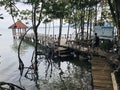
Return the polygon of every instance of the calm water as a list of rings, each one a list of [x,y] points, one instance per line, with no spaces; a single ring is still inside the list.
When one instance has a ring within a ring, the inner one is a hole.
[[[71,60],[70,58],[70,61],[59,62],[55,63],[53,60],[51,64],[48,63],[48,62],[44,57],[39,59],[39,78],[38,82],[39,86],[40,89],[37,89],[35,85],[35,82],[25,78],[23,74],[23,77],[22,75],[21,82],[19,82],[19,77],[20,77],[18,68],[18,64],[17,49],[19,42],[19,40],[13,40],[11,30],[0,30],[0,34],[2,34],[2,36],[0,36],[0,74],[0,81],[10,82],[25,88],[27,90],[91,90],[91,73],[87,62],[80,62],[80,60]],[[34,47],[25,43],[23,43],[21,49],[21,57],[26,67],[31,65],[30,60],[31,62],[32,53],[34,49]],[[26,70],[25,68],[24,72],[24,74]]]

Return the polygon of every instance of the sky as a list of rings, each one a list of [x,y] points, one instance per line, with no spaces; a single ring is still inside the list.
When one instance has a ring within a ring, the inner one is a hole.
[[[12,25],[14,23],[12,18],[10,14],[7,14],[9,13],[5,11],[3,7],[1,7],[0,10],[0,14],[3,14],[4,19],[0,19],[0,30],[8,30],[8,27]],[[17,3],[17,5],[16,5],[18,9],[23,10],[32,8],[28,5],[26,5],[22,3]],[[59,20],[55,20],[54,23],[55,24],[53,25],[58,27],[59,25]],[[61,32],[66,34],[67,32],[67,29],[66,31],[67,27],[65,28],[63,28],[63,32]],[[59,31],[58,28],[56,28],[55,29],[55,33],[57,33],[58,35]],[[52,28],[53,24],[53,23],[49,23],[47,26],[49,27],[51,25]],[[32,22],[30,21],[24,21],[22,20],[23,23],[26,24],[26,22]],[[40,27],[44,27],[45,25],[41,23],[40,26]],[[44,33],[43,29],[45,28],[42,28],[41,32],[42,30],[42,33]],[[75,31],[73,30],[69,31],[72,33]],[[51,33],[53,33],[52,29],[50,32]],[[27,26],[30,26],[30,24],[27,24]],[[15,22],[17,21],[17,18],[14,19],[16,19]],[[68,26],[66,25],[68,24],[63,24],[66,26]],[[50,28],[48,28],[48,29],[49,29]],[[48,30],[48,32],[49,32],[49,31]]]
[[[4,19],[0,19],[0,29],[8,29],[8,27],[14,23],[10,14],[8,14],[8,11],[7,13],[5,9],[4,11],[4,7],[1,7],[0,9],[0,13],[4,15],[1,15],[5,18]],[[24,8],[22,4],[23,3],[18,3],[17,6],[19,8],[23,9],[30,8],[26,5],[24,5]]]
[[[8,28],[8,27],[12,22],[12,18],[11,18],[9,14],[8,16],[8,13],[4,10],[2,9],[4,8],[0,9],[1,12],[0,13],[4,14],[2,15],[4,18],[5,19],[0,19],[0,29],[4,29]]]
[[[14,23],[10,14],[8,14],[8,12],[6,12],[3,7],[0,8],[0,14],[3,14],[4,19],[0,19],[0,29],[8,29],[8,27]],[[26,5],[22,3],[17,3],[17,5],[16,5],[18,9],[20,9],[20,10],[30,9],[31,8],[30,5]],[[55,20],[54,23],[55,26],[59,26],[59,20]],[[40,27],[44,27],[45,25],[41,23],[40,25]],[[23,23],[25,23],[30,21],[24,21],[22,20]],[[15,21],[17,21],[17,18],[15,18],[16,19]],[[28,25],[29,26],[29,24]],[[31,22],[31,21],[30,22]],[[51,24],[52,24],[52,23]],[[51,26],[52,26],[52,25]]]

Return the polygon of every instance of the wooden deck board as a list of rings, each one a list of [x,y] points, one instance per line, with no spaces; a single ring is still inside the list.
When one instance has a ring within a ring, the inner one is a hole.
[[[104,89],[108,90],[111,89],[112,90],[113,90],[112,85],[108,85],[102,84],[100,85],[96,85],[95,84],[94,89],[96,88],[97,89],[103,88],[100,90]],[[109,89],[108,89],[108,88],[109,88]]]
[[[106,61],[101,59],[102,58],[96,57],[91,60],[92,66],[92,72],[93,82],[94,90],[113,90],[113,86],[111,76],[111,72],[112,70],[109,65]]]
[[[97,86],[93,89],[96,90],[114,90],[110,87],[105,87],[107,88],[103,87],[99,87],[99,85],[97,88]]]
[[[93,76],[95,77],[92,77],[96,79],[97,78],[107,80],[105,79],[110,79],[112,78],[107,76],[103,75],[105,76],[99,76],[101,75],[94,74]]]

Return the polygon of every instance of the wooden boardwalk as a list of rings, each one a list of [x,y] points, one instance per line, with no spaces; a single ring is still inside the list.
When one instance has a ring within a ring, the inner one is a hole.
[[[107,62],[101,58],[97,57],[95,57],[91,60],[92,66],[92,72],[93,82],[93,86],[94,90],[113,90],[113,85],[111,75],[112,70],[109,65],[108,62]]]
[[[93,56],[92,61],[91,59],[92,69],[92,73],[93,83],[93,87],[94,89],[92,90],[115,90],[113,86],[114,86],[113,83],[111,76],[112,70],[112,69],[107,61],[106,59],[105,61],[105,58]],[[77,49],[79,51],[86,51],[90,53],[93,51],[91,50],[90,49],[85,47],[84,49],[83,47],[79,45],[79,46],[74,43],[75,42],[69,42],[68,44],[64,43],[66,42],[66,38],[62,38],[61,43],[62,46],[69,47],[76,50]],[[47,44],[51,43],[51,45],[54,45],[56,41],[54,39],[52,36],[48,37],[45,38],[44,36],[40,35],[38,39],[40,44],[44,45],[44,42],[49,43]],[[98,54],[101,56],[109,58],[108,59],[112,57],[112,56],[109,55],[109,54],[102,51],[101,50]],[[32,35],[27,35],[25,38],[25,39],[30,41],[33,42],[34,42],[34,36]],[[116,59],[111,59],[114,60]]]

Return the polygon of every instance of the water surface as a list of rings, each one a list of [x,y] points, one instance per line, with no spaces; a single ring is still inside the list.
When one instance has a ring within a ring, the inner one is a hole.
[[[91,86],[91,75],[90,68],[88,62],[80,62],[80,60],[72,59],[71,61],[71,59],[60,62],[62,61],[59,61],[55,62],[51,60],[51,63],[48,63],[48,60],[44,58],[46,57],[40,58],[39,59],[39,78],[38,82],[39,86],[39,89],[36,88],[35,82],[30,80],[30,79],[25,78],[24,75],[26,73],[27,69],[24,70],[24,73],[20,81],[19,82],[20,73],[18,69],[18,57],[17,50],[19,42],[19,40],[15,40],[12,38],[12,34],[11,30],[0,30],[0,34],[1,32],[2,36],[0,36],[0,75],[0,81],[4,81],[6,82],[13,83],[26,89],[27,90],[90,90]],[[23,43],[21,47],[21,57],[25,65],[25,67],[27,67],[31,65],[31,60],[32,54],[34,50],[34,47],[26,43]]]

